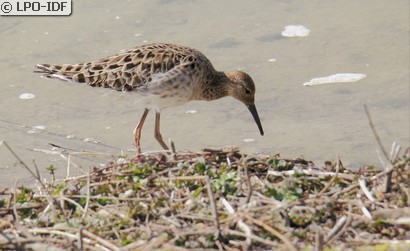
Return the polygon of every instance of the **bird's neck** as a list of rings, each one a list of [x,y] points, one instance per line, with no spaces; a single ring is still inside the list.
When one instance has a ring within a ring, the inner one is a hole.
[[[204,85],[203,92],[202,100],[208,100],[208,101],[222,98],[228,96],[229,94],[230,84],[231,86],[230,80],[224,72],[219,72],[217,71],[213,74],[215,74],[211,79],[206,85],[206,88]]]

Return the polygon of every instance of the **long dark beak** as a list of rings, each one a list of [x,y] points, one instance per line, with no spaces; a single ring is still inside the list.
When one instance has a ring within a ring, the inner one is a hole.
[[[261,135],[264,135],[264,132],[258,115],[257,110],[255,105],[249,105],[247,106],[253,117],[257,125]]]

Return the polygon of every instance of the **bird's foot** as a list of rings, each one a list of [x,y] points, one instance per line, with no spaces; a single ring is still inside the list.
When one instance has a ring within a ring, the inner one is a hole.
[[[175,145],[172,139],[169,139],[169,145],[171,146],[170,150],[171,154],[173,160],[177,160],[177,156],[176,152]]]

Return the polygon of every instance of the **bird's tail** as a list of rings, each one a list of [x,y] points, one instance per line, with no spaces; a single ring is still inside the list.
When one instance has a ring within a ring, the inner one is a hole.
[[[60,65],[56,64],[38,64],[34,67],[35,69],[34,73],[38,73],[42,74],[42,77],[47,78],[53,78],[62,80],[67,81],[74,81],[79,82],[76,76],[87,68],[87,64],[64,64]]]

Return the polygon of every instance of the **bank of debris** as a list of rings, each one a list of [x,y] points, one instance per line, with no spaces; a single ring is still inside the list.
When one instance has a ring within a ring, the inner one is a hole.
[[[94,168],[89,174],[63,180],[45,180],[33,171],[38,180],[36,187],[0,188],[0,249],[27,250],[211,250],[355,250],[363,247],[380,250],[405,250],[410,248],[410,156],[408,148],[402,157],[396,156],[393,163],[388,162],[380,169],[373,166],[362,166],[356,171],[347,170],[340,159],[322,163],[315,163],[302,159],[284,159],[279,156],[254,156],[243,154],[236,148],[206,149],[201,152],[156,153],[144,154],[134,158],[123,156],[101,168]]]

